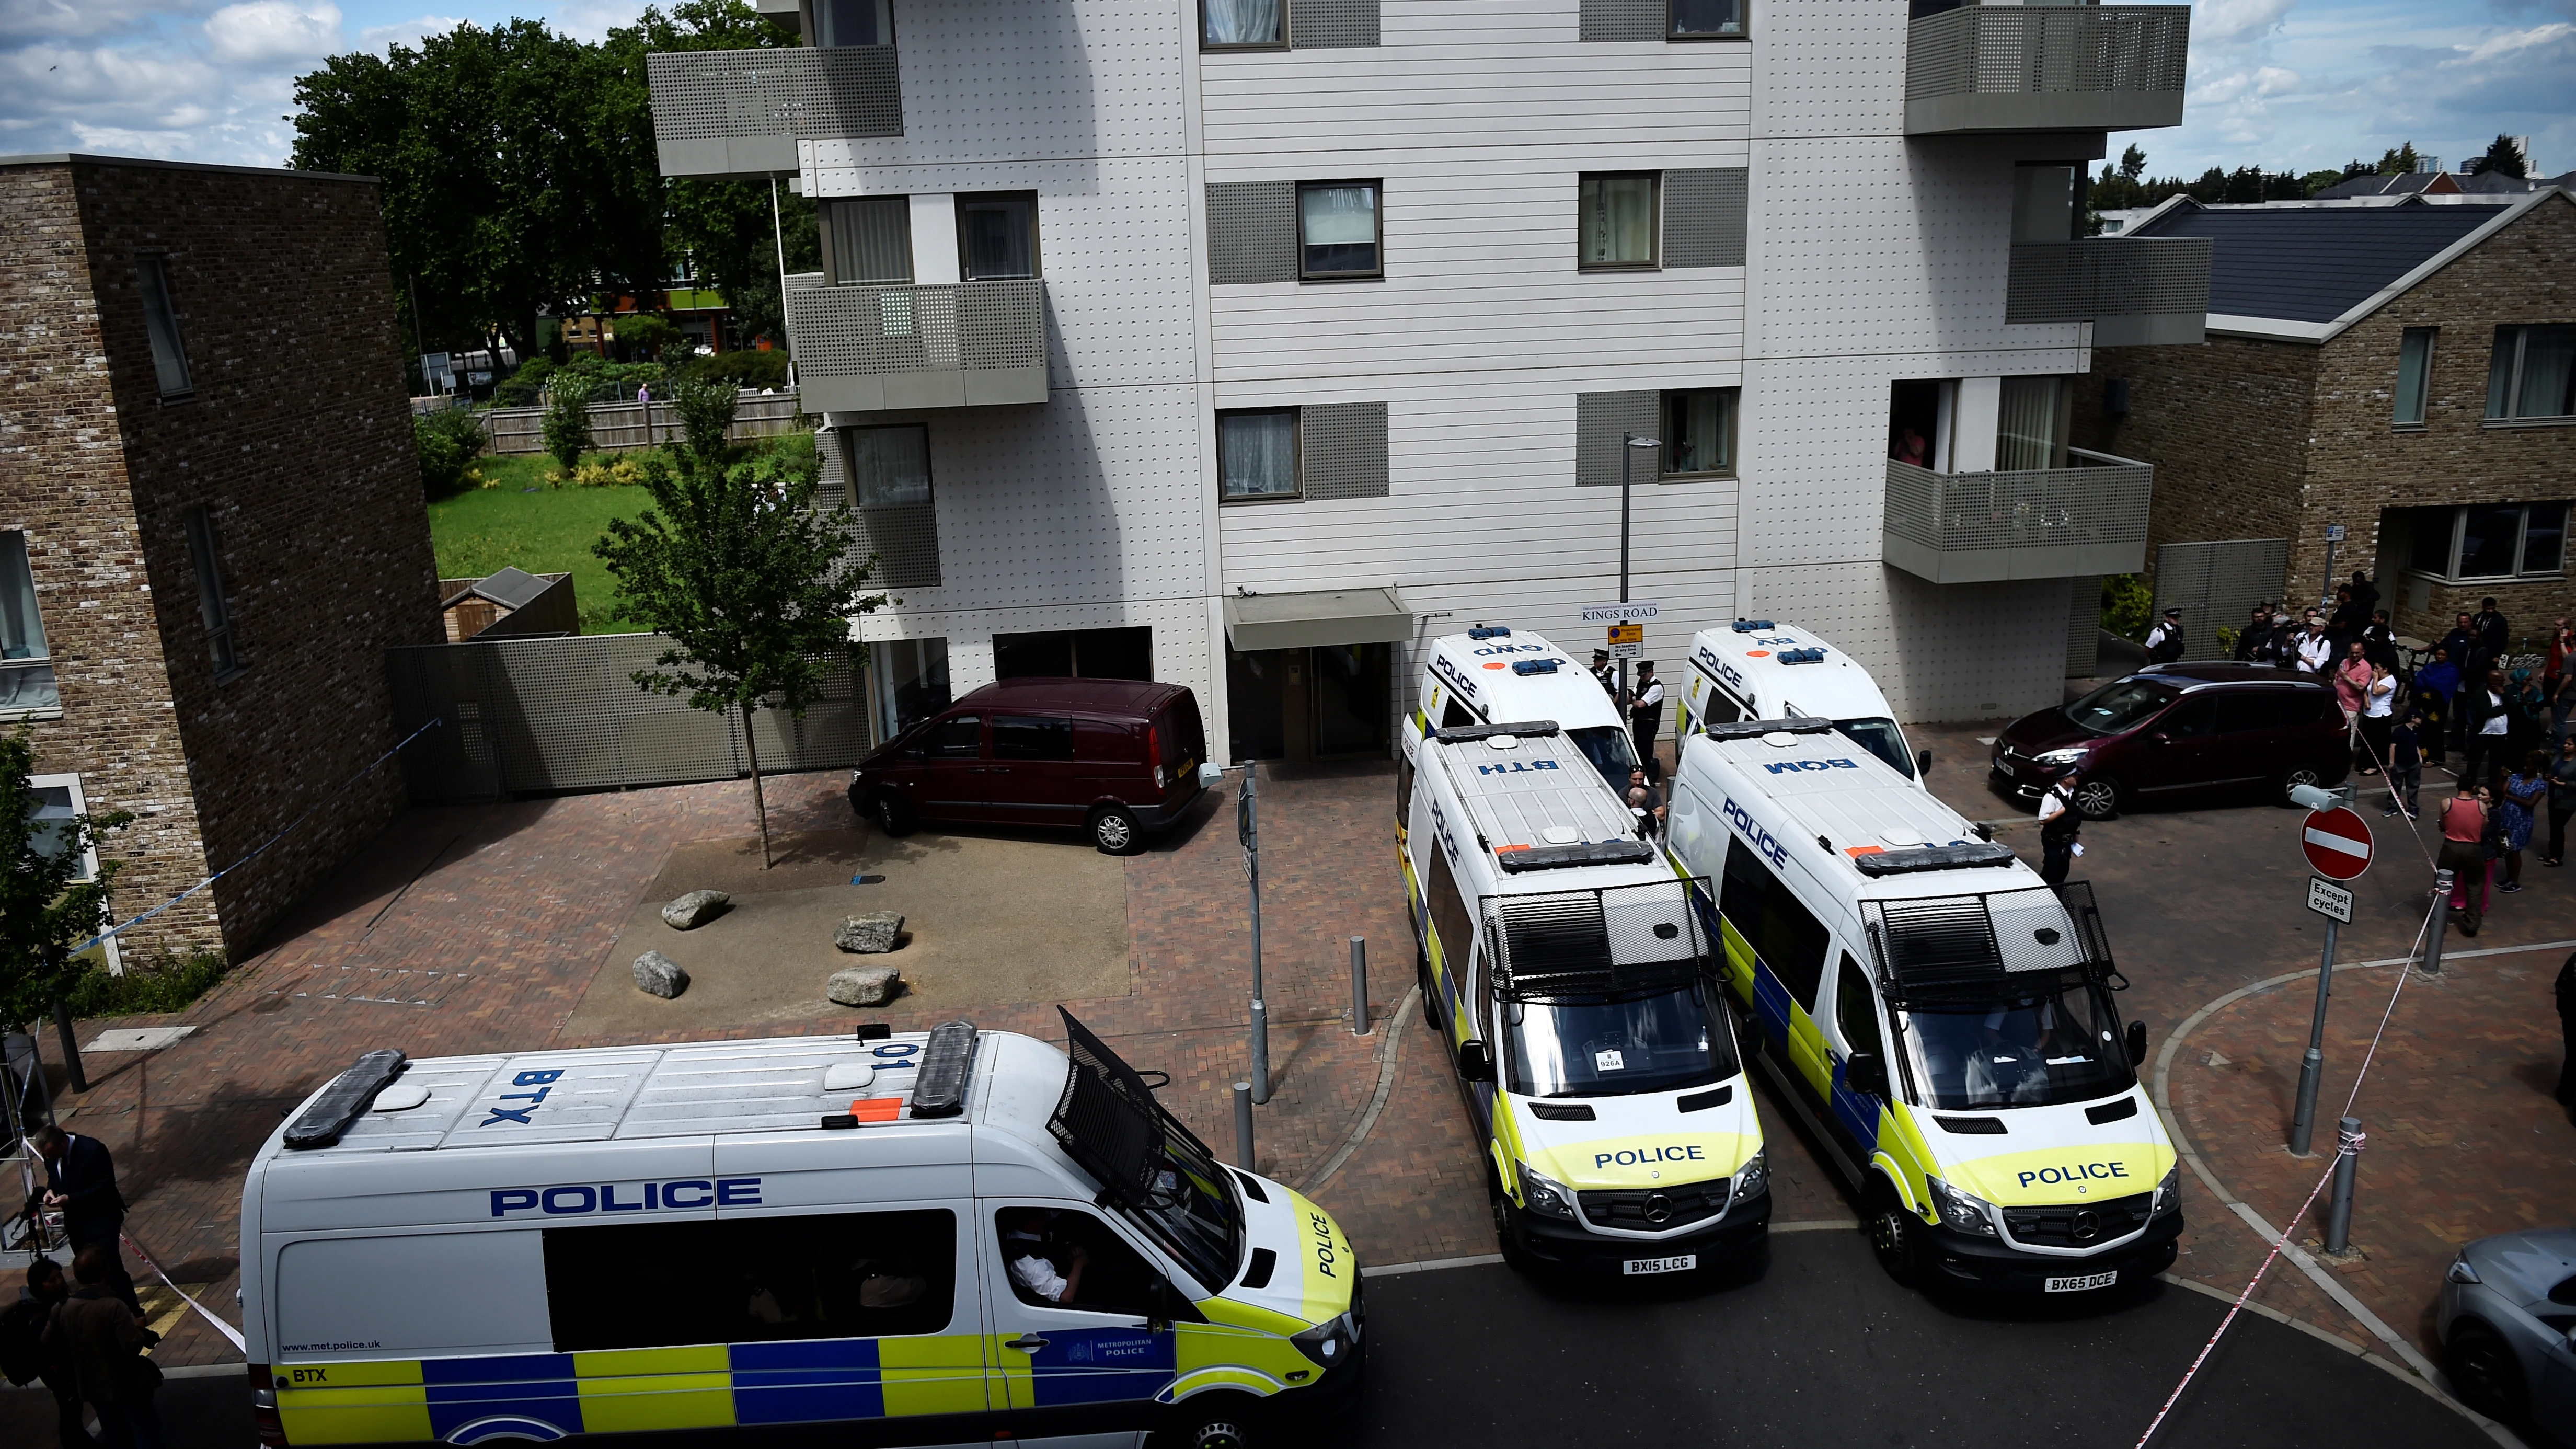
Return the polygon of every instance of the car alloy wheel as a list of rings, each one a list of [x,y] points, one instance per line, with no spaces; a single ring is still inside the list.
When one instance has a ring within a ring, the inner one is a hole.
[[[2279,780],[2277,794],[2279,802],[2285,805],[2295,804],[2290,795],[2292,789],[2299,786],[2318,786],[2322,780],[2322,772],[2312,766],[2299,766],[2286,771]]]
[[[1135,847],[1138,837],[1138,828],[1134,818],[1123,811],[1114,809],[1101,811],[1093,819],[1092,830],[1097,848],[1103,852],[1114,855],[1127,853]]]
[[[2118,809],[2119,795],[2117,784],[2109,779],[2095,778],[2084,781],[2077,789],[2072,798],[2073,807],[2084,819],[2097,821],[2110,818]]]
[[[2509,1424],[2520,1422],[2527,1409],[2520,1366],[2509,1346],[2485,1326],[2471,1322],[2456,1327],[2448,1355],[2451,1377],[2463,1401],[2484,1415]]]

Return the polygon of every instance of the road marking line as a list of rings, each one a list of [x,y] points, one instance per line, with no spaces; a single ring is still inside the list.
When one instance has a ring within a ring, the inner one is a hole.
[[[1783,1223],[1773,1222],[1767,1230],[1772,1234],[1838,1230],[1857,1231],[1861,1225],[1857,1219],[1831,1219]]]
[[[1387,1039],[1380,1044],[1380,1069],[1379,1078],[1370,1104],[1343,1144],[1301,1190],[1310,1196],[1319,1191],[1338,1171],[1363,1143],[1386,1106],[1398,1071],[1403,1032],[1420,997],[1418,984],[1409,989],[1393,1018],[1379,1027]]]
[[[1430,1271],[1498,1264],[1506,1260],[1498,1253],[1445,1259],[1362,1267],[1363,1278],[1395,1276]]]

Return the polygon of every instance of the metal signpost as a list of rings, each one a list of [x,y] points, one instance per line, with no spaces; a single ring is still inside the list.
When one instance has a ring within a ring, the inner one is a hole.
[[[2302,847],[2306,859],[2322,878],[2310,878],[2306,905],[2326,919],[2324,943],[2312,1020],[2311,1040],[2302,1058],[2294,1118],[2288,1146],[2293,1156],[2309,1157],[2322,1065],[2322,1046],[2339,926],[2352,920],[2353,893],[2332,882],[2354,880],[2369,867],[2373,846],[2366,822],[2349,809],[2338,804],[2330,809],[2314,809],[2303,824]]]
[[[1619,599],[1622,606],[1629,603],[1631,491],[1631,462],[1636,450],[1661,448],[1661,441],[1623,431],[1621,459],[1621,503],[1619,581]],[[1618,701],[1623,712],[1629,707],[1630,699],[1628,663],[1623,658],[1618,665]],[[1623,613],[1619,622],[1635,622]],[[1587,622],[1591,621],[1591,610],[1586,610]]]
[[[1250,1011],[1251,1102],[1266,1105],[1271,1091],[1268,1068],[1266,1007],[1263,999],[1260,879],[1258,857],[1257,796],[1257,764],[1248,762],[1244,767],[1244,780],[1238,799],[1238,837],[1243,850],[1244,869],[1250,888],[1251,922],[1252,992]]]

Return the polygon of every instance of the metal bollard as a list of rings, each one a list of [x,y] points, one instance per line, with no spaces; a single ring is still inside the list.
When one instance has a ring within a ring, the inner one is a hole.
[[[1353,935],[1349,939],[1352,993],[1352,1029],[1354,1034],[1364,1036],[1370,1034],[1371,1025],[1369,1016],[1367,984],[1366,946],[1364,936]]]
[[[75,1037],[71,1012],[66,999],[58,997],[53,1000],[53,1015],[62,1049],[65,1055],[70,1089],[76,1093],[84,1093],[89,1089]]]
[[[1252,1081],[1247,1085],[1252,1094],[1252,1101],[1266,1105],[1270,1095],[1270,1082],[1266,1003],[1256,996],[1250,1003],[1250,1017],[1252,1029],[1251,1050],[1252,1061],[1251,1070]]]
[[[2357,1158],[2364,1141],[2360,1120],[2344,1116],[2338,1122],[2338,1157],[2333,1170],[2330,1206],[2324,1241],[2326,1253],[2340,1255],[2348,1251]]]
[[[1249,1082],[1237,1082],[1232,1087],[1237,1145],[1237,1165],[1246,1171],[1254,1171],[1254,1141],[1252,1087]]]
[[[2434,897],[2436,904],[2428,938],[2426,955],[2422,970],[2426,975],[2441,974],[2441,958],[2447,922],[2449,896],[2454,886],[2454,873],[2446,869],[2437,869],[2435,876]]]

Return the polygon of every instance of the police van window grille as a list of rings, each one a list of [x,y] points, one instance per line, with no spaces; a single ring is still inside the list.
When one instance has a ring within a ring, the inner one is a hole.
[[[2034,970],[2063,970],[2084,964],[2083,946],[2066,910],[2053,892],[2045,887],[1997,894],[1984,898],[2005,970],[2011,972]]]
[[[1119,1199],[1132,1203],[1144,1201],[1153,1189],[1159,1155],[1169,1122],[1140,1077],[1062,1007],[1058,1009],[1067,1030],[1071,1064],[1059,1104],[1047,1125],[1069,1156]]]
[[[1703,882],[1680,881],[1533,896],[1489,897],[1481,902],[1497,993],[1507,999],[1537,1001],[1573,996],[1596,995],[1677,984],[1713,970],[1712,954],[1688,904],[1687,888]]]
[[[1969,896],[1922,900],[1863,902],[1863,916],[1881,959],[1883,975],[1906,987],[1945,987],[1998,980],[2004,967],[1993,927],[1981,897]]]

